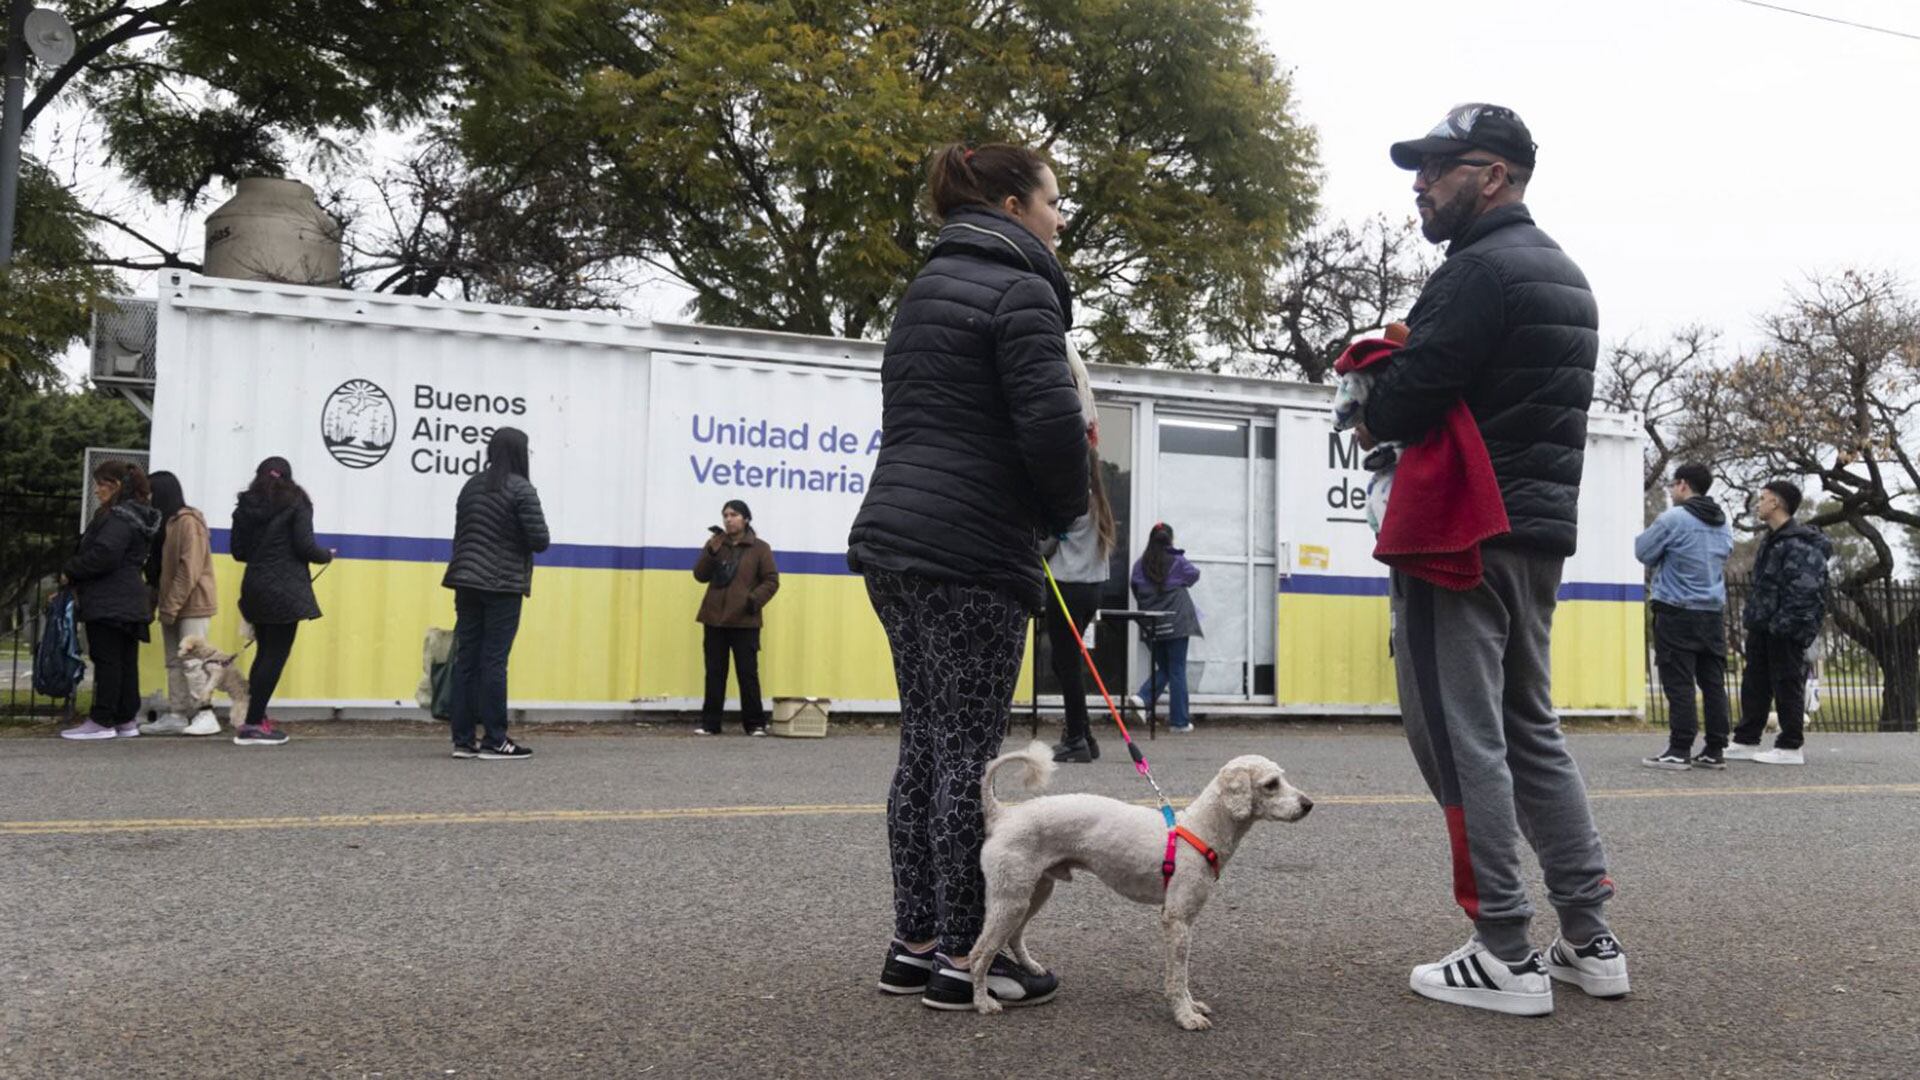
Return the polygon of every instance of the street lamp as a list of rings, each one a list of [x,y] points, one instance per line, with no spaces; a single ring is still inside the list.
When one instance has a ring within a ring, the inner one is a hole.
[[[29,50],[43,64],[56,69],[73,57],[77,45],[72,25],[57,11],[32,8],[32,0],[10,0],[4,68],[4,116],[0,118],[0,270],[10,267],[13,255],[17,197],[23,123],[26,57]]]

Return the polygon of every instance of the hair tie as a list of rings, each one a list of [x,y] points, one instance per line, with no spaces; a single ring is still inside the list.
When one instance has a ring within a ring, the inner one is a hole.
[[[963,157],[963,161],[970,162],[974,156],[975,150],[970,148],[965,151]]]
[[[268,477],[275,479],[281,479],[281,473],[277,470],[268,470]]]

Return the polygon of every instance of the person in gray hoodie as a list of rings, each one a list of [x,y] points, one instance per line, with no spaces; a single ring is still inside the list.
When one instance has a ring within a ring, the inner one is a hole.
[[[1727,657],[1724,566],[1732,550],[1732,534],[1725,511],[1708,495],[1714,479],[1705,464],[1687,463],[1675,468],[1667,489],[1674,505],[1660,515],[1635,541],[1635,557],[1652,570],[1651,604],[1656,669],[1668,701],[1669,745],[1660,755],[1641,759],[1646,767],[1679,771],[1694,768],[1725,769],[1724,749],[1730,737],[1730,714],[1725,681]],[[1698,728],[1695,705],[1695,685],[1701,694],[1706,730],[1704,749],[1698,756],[1691,753]]]

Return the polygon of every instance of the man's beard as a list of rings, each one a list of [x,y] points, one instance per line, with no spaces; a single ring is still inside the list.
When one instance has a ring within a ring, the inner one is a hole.
[[[1471,187],[1462,187],[1446,205],[1435,205],[1432,213],[1422,224],[1422,234],[1429,242],[1437,244],[1456,240],[1476,218],[1475,210],[1478,198],[1478,191]]]

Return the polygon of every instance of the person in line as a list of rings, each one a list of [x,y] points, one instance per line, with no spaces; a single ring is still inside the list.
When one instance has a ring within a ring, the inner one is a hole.
[[[156,593],[168,686],[169,712],[139,728],[143,734],[180,734],[203,737],[220,733],[220,724],[209,703],[197,703],[188,682],[185,664],[179,654],[180,643],[188,637],[205,638],[218,605],[209,531],[202,512],[186,503],[181,483],[171,471],[156,471],[149,476],[153,506],[163,517],[146,566],[146,579]]]
[[[984,920],[982,774],[1007,728],[1030,616],[1044,610],[1043,539],[1065,533],[1089,510],[1087,427],[1066,356],[1072,306],[1068,283],[1054,246],[1065,225],[1057,179],[1045,159],[1027,147],[995,143],[972,148],[953,144],[933,154],[928,192],[941,226],[928,260],[907,289],[889,334],[882,367],[883,437],[869,488],[849,536],[849,567],[861,574],[890,646],[901,704],[900,754],[887,800],[895,924],[879,987],[945,1011],[971,1009],[972,987],[968,957]],[[1006,1006],[1050,1001],[1058,986],[1053,973],[1031,974],[1004,952],[991,959],[991,993]]]
[[[779,589],[779,575],[772,548],[751,528],[752,512],[745,502],[736,498],[723,504],[722,527],[714,529],[693,567],[694,580],[708,585],[695,619],[704,627],[705,690],[698,735],[721,734],[730,656],[739,682],[741,717],[746,735],[766,736],[768,719],[760,686],[758,662],[764,609]]]
[[[1047,561],[1066,606],[1064,610],[1050,588],[1046,597],[1046,619],[1050,650],[1050,665],[1060,687],[1064,713],[1062,741],[1052,749],[1057,762],[1087,763],[1099,758],[1099,744],[1091,730],[1086,685],[1086,663],[1076,631],[1083,636],[1099,604],[1102,589],[1109,577],[1116,530],[1110,503],[1106,494],[1097,449],[1089,445],[1088,469],[1090,478],[1089,511],[1073,523]]]
[[[76,591],[75,618],[86,627],[89,655],[93,662],[93,700],[88,719],[59,733],[65,739],[82,741],[138,737],[140,697],[138,649],[147,640],[153,613],[142,571],[161,523],[161,514],[150,505],[150,482],[138,465],[119,460],[101,461],[92,476],[97,508],[83,533],[76,553],[63,567],[61,579]]]
[[[1189,702],[1187,661],[1190,638],[1204,635],[1198,611],[1191,597],[1190,588],[1200,580],[1200,571],[1174,543],[1174,530],[1166,523],[1154,524],[1145,549],[1132,568],[1130,585],[1140,610],[1168,612],[1145,627],[1154,668],[1135,696],[1142,709],[1166,692],[1169,700],[1169,731],[1190,734],[1193,728]]]
[[[1807,655],[1824,623],[1828,584],[1828,561],[1833,551],[1832,541],[1820,530],[1794,519],[1803,499],[1799,488],[1787,480],[1769,481],[1755,498],[1754,513],[1769,530],[1756,556],[1742,621],[1745,632],[1744,665],[1741,687],[1741,721],[1724,753],[1727,759],[1788,766],[1804,765],[1804,732]],[[1780,729],[1772,749],[1759,749],[1770,707],[1777,711]]]
[[[527,435],[518,428],[501,427],[488,440],[485,468],[465,482],[456,500],[453,544],[442,586],[454,590],[456,617],[450,709],[453,758],[514,761],[531,756],[532,750],[508,737],[508,661],[518,629],[523,600],[531,595],[534,555],[549,549],[550,534],[537,491],[530,481],[530,453]],[[476,741],[476,729],[484,729],[484,738]]]
[[[238,610],[253,628],[257,649],[249,674],[249,702],[243,722],[235,727],[233,743],[244,746],[277,746],[288,742],[288,735],[266,715],[269,704],[293,648],[299,622],[321,618],[308,566],[331,563],[334,552],[317,545],[313,531],[313,505],[308,495],[295,481],[287,459],[275,456],[260,461],[251,485],[239,495],[232,519],[230,550],[235,560],[245,564]]]
[[[1356,437],[1365,449],[1382,442],[1419,443],[1464,401],[1491,461],[1510,531],[1481,543],[1482,580],[1468,590],[1447,589],[1396,568],[1390,575],[1394,657],[1403,718],[1411,749],[1446,819],[1451,844],[1455,898],[1475,928],[1469,942],[1435,962],[1412,968],[1409,988],[1430,999],[1511,1014],[1540,1015],[1553,1010],[1553,981],[1572,983],[1591,996],[1614,997],[1629,992],[1626,958],[1603,913],[1614,889],[1581,774],[1569,752],[1552,699],[1550,666],[1552,621],[1566,561],[1576,549],[1578,503],[1598,347],[1598,305],[1580,268],[1534,221],[1524,199],[1536,166],[1536,145],[1517,113],[1493,104],[1457,105],[1426,137],[1393,144],[1390,157],[1410,173],[1424,237],[1448,245],[1446,258],[1426,282],[1408,318],[1409,338],[1374,379]],[[1543,954],[1530,941],[1533,908],[1518,866],[1523,837],[1538,857],[1562,933]]]
[[[1667,750],[1641,761],[1646,767],[1673,770],[1726,768],[1723,752],[1729,738],[1730,716],[1725,680],[1727,648],[1724,611],[1726,600],[1724,566],[1734,543],[1726,513],[1708,494],[1714,479],[1705,464],[1685,463],[1674,470],[1668,489],[1674,506],[1662,513],[1635,541],[1635,557],[1652,570],[1651,600],[1655,661],[1668,706],[1670,734]],[[1701,696],[1705,721],[1705,746],[1699,755],[1690,754],[1698,730],[1695,705],[1696,683]]]

